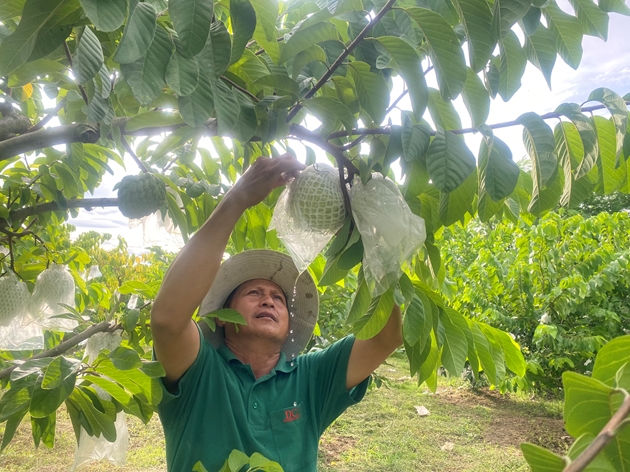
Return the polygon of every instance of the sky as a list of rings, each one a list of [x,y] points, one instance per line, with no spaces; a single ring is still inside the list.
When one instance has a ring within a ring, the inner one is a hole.
[[[606,87],[622,95],[630,92],[630,50],[627,39],[630,28],[630,18],[616,14],[610,14],[608,41],[604,42],[598,38],[585,35],[582,43],[584,52],[578,70],[573,70],[558,57],[553,72],[550,90],[541,72],[528,62],[522,81],[523,85],[507,104],[498,95],[491,105],[488,124],[514,120],[524,112],[531,111],[542,114],[552,111],[561,103],[572,102],[580,104],[586,100],[591,91],[599,87]],[[129,246],[129,250],[136,253],[144,252],[148,246],[161,245],[164,249],[175,251],[183,245],[181,237],[168,221],[165,225],[155,214],[143,220],[129,221],[115,208],[99,208],[89,211],[81,210],[79,216],[68,221],[76,227],[76,234],[91,230],[113,234],[108,247],[116,245],[118,235],[124,237]],[[125,175],[139,173],[131,158],[125,156],[126,170],[114,164],[115,175],[105,174],[102,185],[96,190],[94,197],[115,197],[117,193],[111,189]],[[495,135],[510,145],[514,160],[518,161],[527,155],[523,146],[521,126],[496,130]],[[400,109],[411,110],[410,102],[406,97],[390,115],[393,124],[400,124]],[[470,127],[470,121],[462,99],[457,98],[455,105],[462,119],[464,127]],[[469,134],[465,141],[476,156],[479,146],[480,136]],[[392,101],[402,93],[402,82],[395,79],[392,94]],[[291,142],[291,146],[298,152],[298,158],[305,159],[305,149],[297,142]],[[573,13],[569,4],[563,0],[558,2],[563,10]],[[428,85],[436,87],[435,80],[428,77]],[[322,151],[317,159],[327,162]],[[553,128],[554,122],[548,122]]]

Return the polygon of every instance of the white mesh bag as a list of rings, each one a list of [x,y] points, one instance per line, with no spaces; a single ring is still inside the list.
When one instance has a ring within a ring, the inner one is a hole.
[[[33,294],[33,302],[35,309],[39,316],[43,328],[58,331],[71,331],[79,324],[74,320],[59,318],[50,318],[56,315],[64,314],[68,310],[61,305],[61,303],[75,308],[75,281],[66,266],[54,264],[40,273],[36,280],[35,287]]]
[[[360,179],[356,179],[349,193],[354,222],[361,235],[364,248],[363,267],[366,281],[373,296],[380,295],[399,280],[402,274],[401,266],[410,260],[414,253],[419,250],[426,238],[425,222],[422,218],[412,213],[395,183],[379,174],[373,174],[371,180],[364,185]]]
[[[298,177],[289,183],[278,199],[271,222],[270,229],[276,229],[279,237],[286,246],[300,273],[306,269],[333,236],[344,224],[347,214],[345,207],[337,169],[325,164],[315,164],[302,171]]]
[[[0,278],[0,326],[9,326],[13,320],[24,315],[28,310],[30,298],[30,293],[25,283],[20,281],[13,272],[9,271],[5,275]]]

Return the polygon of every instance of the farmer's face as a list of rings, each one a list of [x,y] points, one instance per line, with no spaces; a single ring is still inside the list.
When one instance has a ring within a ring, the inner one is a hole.
[[[278,285],[268,280],[262,279],[254,279],[244,283],[237,288],[229,307],[239,312],[247,322],[247,326],[239,326],[239,335],[248,337],[253,336],[283,344],[289,333],[289,313],[284,293]],[[232,330],[228,325],[225,329]]]

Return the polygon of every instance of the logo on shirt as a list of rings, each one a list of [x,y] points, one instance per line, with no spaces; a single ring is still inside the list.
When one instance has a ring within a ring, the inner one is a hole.
[[[285,423],[291,422],[297,420],[301,417],[300,412],[300,408],[292,408],[285,410],[285,417],[283,421]]]

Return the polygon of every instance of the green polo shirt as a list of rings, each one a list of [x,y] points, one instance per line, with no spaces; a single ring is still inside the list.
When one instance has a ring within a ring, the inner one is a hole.
[[[256,380],[250,366],[242,363],[225,345],[215,349],[203,336],[197,359],[180,380],[174,392],[169,392],[164,388],[164,397],[158,408],[166,439],[166,454],[168,470],[174,472],[191,472],[195,463],[201,461],[209,472],[217,472],[234,448],[250,455],[257,451],[269,459],[279,462],[286,472],[309,472],[317,470],[317,454],[319,439],[324,430],[349,406],[361,400],[366,392],[368,379],[348,392],[345,387],[348,362],[354,339],[350,335],[323,350],[299,356],[291,363],[282,353],[277,366],[268,374]]]

